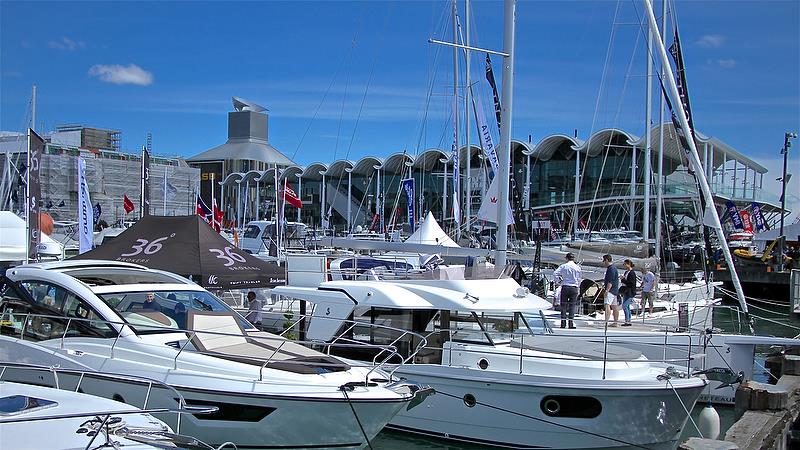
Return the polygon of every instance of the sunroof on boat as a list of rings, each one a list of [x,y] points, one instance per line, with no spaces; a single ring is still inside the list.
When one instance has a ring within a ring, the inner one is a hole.
[[[20,395],[11,395],[13,396],[0,397],[0,417],[16,415],[56,406],[59,404],[57,402],[45,399]]]

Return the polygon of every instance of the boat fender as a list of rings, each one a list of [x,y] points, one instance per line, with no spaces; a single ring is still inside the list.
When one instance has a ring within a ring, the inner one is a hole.
[[[710,402],[701,410],[698,420],[698,428],[704,438],[714,440],[718,438],[720,433],[720,418],[718,413]]]

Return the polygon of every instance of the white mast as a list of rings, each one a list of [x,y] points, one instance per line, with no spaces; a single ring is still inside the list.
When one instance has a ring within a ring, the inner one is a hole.
[[[648,48],[647,57],[646,94],[646,112],[645,116],[646,126],[646,139],[644,153],[644,168],[642,173],[644,182],[643,203],[643,220],[642,224],[643,238],[645,241],[649,240],[650,232],[651,176],[652,132],[651,134],[652,122],[652,79],[653,73],[652,48],[653,33],[649,31],[647,43]],[[637,163],[634,151],[633,164]]]
[[[740,306],[744,312],[748,314],[748,309],[739,278],[734,266],[731,253],[724,235],[718,214],[714,205],[714,199],[704,173],[693,137],[689,135],[686,140],[689,146],[689,160],[697,178],[701,192],[706,202],[706,208],[710,209],[712,225],[716,232],[721,249],[730,270],[731,280],[736,291]],[[668,56],[660,35],[651,5],[651,0],[644,0],[650,31],[657,37],[656,46],[663,65],[668,76],[664,77],[675,104],[674,110],[678,113],[678,118],[683,129],[688,132],[690,128],[672,72]]]
[[[655,219],[656,217],[655,230],[655,250],[656,266],[654,272],[659,273],[662,256],[661,236],[662,234],[662,220],[663,188],[662,179],[664,156],[663,150],[664,144],[664,136],[663,115],[664,109],[663,100],[663,94],[659,93],[659,153],[656,183],[656,188],[657,194]],[[662,0],[662,9],[661,14],[662,18],[661,31],[663,37],[666,32],[666,12],[667,0]],[[660,78],[664,79],[664,69],[662,64],[660,72]],[[647,58],[652,58],[649,54]]]
[[[467,235],[469,236],[470,230],[471,208],[471,157],[470,134],[471,89],[470,55],[470,51],[465,51],[465,114],[465,142],[467,150],[466,159],[466,173],[465,182],[466,200],[465,211],[466,211],[464,224],[466,225]],[[470,0],[465,0],[465,40],[464,45],[470,46],[470,14],[471,4]]]
[[[502,269],[505,267],[508,238],[508,228],[507,217],[509,205],[509,182],[511,155],[511,132],[513,96],[514,55],[515,33],[515,0],[504,0],[504,52],[508,55],[503,58],[503,68],[500,141],[499,150],[499,168],[498,172],[499,184],[498,219],[496,265]]]

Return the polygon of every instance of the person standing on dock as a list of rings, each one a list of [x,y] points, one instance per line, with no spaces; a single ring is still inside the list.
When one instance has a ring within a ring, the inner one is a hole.
[[[621,292],[623,300],[622,305],[625,321],[621,326],[631,326],[631,320],[632,316],[631,311],[631,304],[636,294],[637,284],[637,279],[634,267],[634,263],[629,259],[625,259],[623,264],[625,271],[620,280],[622,285]]]
[[[565,255],[566,262],[558,267],[554,272],[554,277],[558,280],[561,287],[560,297],[561,309],[561,328],[566,328],[568,318],[570,330],[575,328],[573,321],[578,298],[579,288],[582,281],[582,268],[576,263],[574,254],[570,252]]]
[[[645,305],[649,304],[649,312],[652,317],[655,293],[656,291],[656,275],[647,267],[641,267],[642,277],[642,293],[640,314],[644,317]]]
[[[613,313],[613,322],[610,326],[614,327],[618,326],[619,314],[619,303],[618,299],[619,291],[619,274],[617,269],[613,264],[611,254],[606,254],[602,257],[606,270],[604,280],[605,296],[604,300],[605,312],[605,322],[607,323],[610,315]]]
[[[257,327],[261,329],[262,315],[262,302],[258,299],[254,291],[249,291],[247,295],[248,303],[248,313],[245,318],[251,323]]]

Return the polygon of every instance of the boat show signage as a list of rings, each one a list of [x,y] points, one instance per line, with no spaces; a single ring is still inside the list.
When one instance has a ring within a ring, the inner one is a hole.
[[[730,218],[733,225],[735,229],[739,230],[743,230],[744,228],[742,219],[736,206],[732,201],[728,200],[726,203],[727,214]]]
[[[408,222],[411,228],[412,233],[415,229],[414,210],[414,178],[408,178],[401,181],[402,191],[406,194],[407,206]]]
[[[274,263],[261,260],[237,248],[218,233],[200,216],[150,216],[143,218],[114,239],[76,258],[81,259],[105,259],[140,264],[149,268],[165,270],[191,278],[203,287],[211,289],[237,289],[273,287],[285,283],[285,269]]]
[[[40,174],[40,166],[41,158],[44,148],[44,141],[34,130],[30,129],[28,130],[29,146],[27,174],[27,204],[28,236],[28,260],[33,261],[37,260],[37,255],[38,245],[40,241],[40,228],[39,223],[41,195]]]
[[[86,162],[80,155],[77,159],[78,183],[77,189],[78,191],[78,212],[79,226],[78,230],[79,238],[79,254],[91,251],[93,244],[94,214],[86,178]]]

